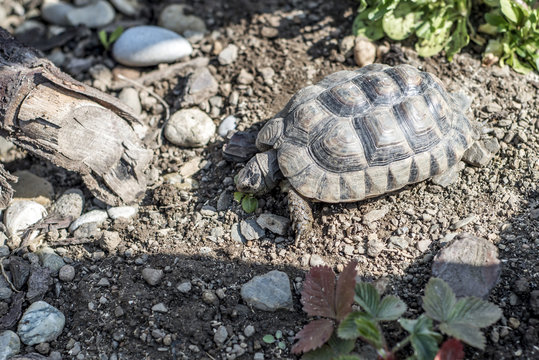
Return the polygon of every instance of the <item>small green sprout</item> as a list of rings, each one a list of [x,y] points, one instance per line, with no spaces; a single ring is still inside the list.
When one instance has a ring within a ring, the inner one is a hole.
[[[271,344],[275,343],[281,350],[285,350],[286,349],[286,345],[284,341],[282,340],[283,338],[282,332],[281,330],[277,330],[274,336],[270,334],[265,335],[262,340],[267,344]]]
[[[257,210],[258,204],[258,200],[251,194],[246,194],[239,192],[235,192],[234,195],[234,200],[241,203],[242,209],[247,213],[252,213]]]
[[[122,26],[118,26],[109,36],[104,30],[99,31],[98,36],[99,39],[102,45],[106,51],[108,51],[113,43],[119,38],[122,33],[123,33],[124,29]]]

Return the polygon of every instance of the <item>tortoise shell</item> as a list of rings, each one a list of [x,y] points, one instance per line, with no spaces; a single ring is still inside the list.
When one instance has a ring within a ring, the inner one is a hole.
[[[354,71],[342,71],[329,75],[315,85],[301,89],[277,116],[268,122],[258,135],[257,146],[271,145],[278,150],[278,160],[281,171],[295,189],[304,197],[325,202],[344,202],[357,201],[401,188],[408,184],[415,183],[439,174],[456,164],[473,141],[473,129],[462,108],[453,96],[445,90],[440,80],[431,74],[419,71],[410,65],[401,65],[394,67],[378,64],[373,64]]]

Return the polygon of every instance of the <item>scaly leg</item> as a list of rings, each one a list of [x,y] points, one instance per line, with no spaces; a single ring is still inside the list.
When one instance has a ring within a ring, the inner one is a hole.
[[[313,219],[311,207],[308,201],[298,194],[294,189],[290,189],[288,193],[288,205],[293,231],[295,235],[295,243],[297,244],[301,238],[306,238],[311,233],[312,229],[312,225]]]

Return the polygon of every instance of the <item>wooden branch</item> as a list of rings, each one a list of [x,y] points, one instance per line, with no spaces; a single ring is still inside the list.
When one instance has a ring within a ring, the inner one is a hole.
[[[116,98],[77,81],[57,68],[49,61],[41,57],[38,52],[20,44],[6,31],[0,27],[0,132],[15,144],[66,169],[79,172],[87,186],[97,198],[111,205],[136,202],[144,193],[146,186],[146,177],[144,173],[153,153],[142,145],[130,124],[139,120],[132,112],[130,108]],[[5,177],[0,168],[0,207],[6,207],[11,196]]]

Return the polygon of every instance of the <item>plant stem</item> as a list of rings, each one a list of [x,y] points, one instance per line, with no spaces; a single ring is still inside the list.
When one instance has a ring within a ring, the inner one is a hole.
[[[411,335],[409,335],[403,340],[396,344],[391,351],[392,354],[394,354],[401,350],[401,349],[409,343],[411,339]]]

